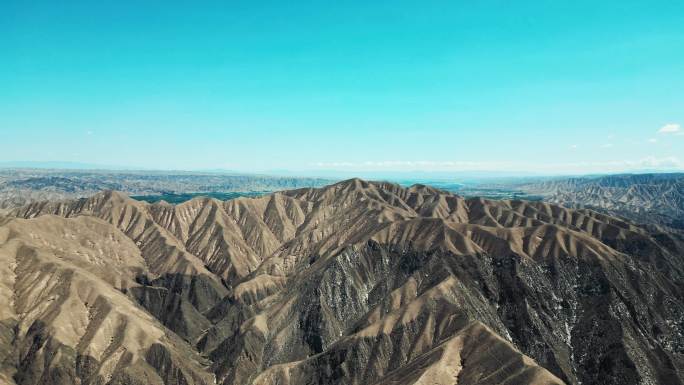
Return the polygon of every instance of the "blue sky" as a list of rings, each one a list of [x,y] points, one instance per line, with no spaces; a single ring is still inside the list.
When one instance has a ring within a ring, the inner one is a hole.
[[[684,168],[684,1],[508,1],[262,2],[51,2],[8,1],[0,15],[0,161],[63,161],[164,169],[229,169],[245,171],[293,170],[402,171],[442,171],[479,170],[572,173]]]

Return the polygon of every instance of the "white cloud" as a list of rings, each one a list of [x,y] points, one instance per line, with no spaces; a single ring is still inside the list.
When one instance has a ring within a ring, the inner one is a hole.
[[[318,162],[313,164],[314,166],[322,168],[346,168],[355,167],[356,165],[355,163],[349,162]]]
[[[590,161],[570,162],[545,162],[487,161],[483,162],[473,161],[403,161],[399,160],[354,162],[320,162],[310,164],[318,169],[361,172],[366,171],[431,172],[491,171],[516,172],[533,172],[547,174],[574,174],[624,172],[650,170],[684,170],[684,163],[679,158],[670,156],[660,158],[649,156],[644,158],[635,160]]]
[[[577,144],[573,144],[568,147],[573,150],[574,150],[578,148],[579,146]]]
[[[657,141],[657,139],[655,138],[652,138],[648,139],[648,142],[651,143],[656,143]]]
[[[603,148],[609,148],[613,147],[613,144],[611,143],[607,143],[600,146]]]
[[[649,156],[640,160],[636,162],[629,162],[629,165],[635,168],[668,169],[680,169],[684,167],[684,163],[675,157],[671,157],[657,158],[653,156]]]
[[[379,161],[349,162],[342,161],[332,162],[320,162],[312,163],[313,166],[325,169],[341,169],[365,171],[381,170],[404,171],[442,171],[465,170],[494,170],[504,168],[513,164],[506,162],[488,162],[466,161],[427,161],[423,160],[415,161],[391,160]]]
[[[674,123],[668,123],[661,127],[658,131],[658,133],[665,134],[678,133],[682,130],[680,124]]]

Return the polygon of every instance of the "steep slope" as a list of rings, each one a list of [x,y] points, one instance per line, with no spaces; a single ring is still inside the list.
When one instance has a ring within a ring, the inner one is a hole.
[[[67,219],[51,216],[44,216],[34,220],[15,219],[7,221],[0,229],[0,264],[4,269],[0,286],[0,296],[2,303],[0,326],[3,338],[2,377],[7,383],[26,384],[73,384],[78,383],[145,384],[214,384],[214,377],[205,370],[203,360],[185,343],[167,332],[163,326],[124,294],[136,286],[135,276],[148,270],[144,260],[134,243],[114,227],[92,217]]]
[[[88,199],[58,203],[35,203],[13,211],[10,216],[29,218],[29,225],[49,214],[78,219],[91,217],[130,238],[140,257],[112,286],[180,341],[177,346],[187,343],[209,360],[207,370],[222,384],[523,384],[527,383],[618,384],[635,383],[682,384],[684,375],[684,241],[678,233],[645,229],[627,221],[584,209],[571,209],[543,202],[471,200],[423,185],[402,188],[398,185],[353,179],[322,188],[285,191],[257,198],[240,198],[224,202],[203,198],[177,205],[140,203],[113,192],[105,192]]]

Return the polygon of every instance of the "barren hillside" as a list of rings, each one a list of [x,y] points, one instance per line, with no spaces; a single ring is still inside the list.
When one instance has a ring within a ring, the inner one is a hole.
[[[472,200],[422,185],[408,187],[354,179],[321,188],[307,188],[227,201],[203,198],[176,205],[140,203],[112,190],[79,200],[33,203],[10,212],[0,223],[0,312],[0,378],[11,384],[212,384],[414,384],[682,384],[684,380],[684,242],[676,233],[649,230],[626,221],[584,209],[571,209],[544,202]]]

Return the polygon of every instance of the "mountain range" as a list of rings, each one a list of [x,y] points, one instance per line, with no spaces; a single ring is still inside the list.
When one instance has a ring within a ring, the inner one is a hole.
[[[87,197],[103,190],[114,190],[137,196],[190,194],[199,193],[239,193],[268,192],[286,189],[322,186],[332,181],[318,178],[284,177],[261,175],[252,175],[218,172],[150,171],[114,170],[72,170],[27,168],[25,169],[0,169],[0,210],[11,208],[42,200],[60,200]]]
[[[57,202],[35,202],[8,212],[0,221],[0,380],[10,384],[255,384],[683,384],[684,378],[684,239],[680,233],[658,226],[647,227],[587,209],[575,209],[545,202],[466,198],[424,185],[405,186],[353,179],[320,188],[305,188],[225,201],[200,197],[177,205],[141,202],[114,191],[101,192],[91,197]]]
[[[524,184],[516,187],[528,194],[539,195],[546,201],[571,207],[579,208],[584,207],[602,211],[608,214],[621,216],[643,224],[660,224],[684,230],[684,173],[662,173],[660,174],[630,174],[599,176],[595,177],[555,178],[540,182]]]

